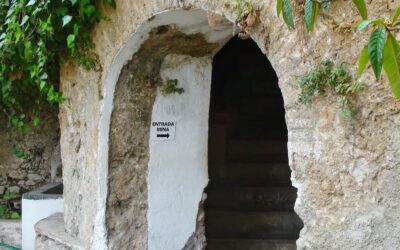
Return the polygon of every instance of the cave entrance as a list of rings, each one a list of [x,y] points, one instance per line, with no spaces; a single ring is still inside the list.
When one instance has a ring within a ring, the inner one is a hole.
[[[207,249],[211,250],[280,249],[296,249],[295,242],[303,225],[293,209],[296,198],[296,189],[291,185],[287,151],[287,129],[285,121],[285,109],[276,74],[269,61],[262,53],[255,42],[250,39],[244,40],[234,37],[215,55],[213,63],[209,127],[209,175],[210,181],[206,191],[208,197],[205,204]]]

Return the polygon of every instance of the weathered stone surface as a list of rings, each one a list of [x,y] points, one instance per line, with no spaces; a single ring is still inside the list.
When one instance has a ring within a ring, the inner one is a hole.
[[[56,213],[36,223],[35,228],[36,234],[37,234],[35,242],[35,249],[38,250],[83,250],[82,244],[76,239],[72,237],[65,232],[65,225],[63,221],[63,213]]]
[[[200,250],[204,249],[207,245],[207,241],[205,235],[205,216],[204,205],[205,201],[207,198],[207,194],[203,192],[202,198],[199,205],[199,209],[197,217],[196,226],[196,231],[188,240],[188,241],[183,249],[186,250]]]
[[[37,128],[31,128],[27,134],[17,134],[14,142],[10,141],[8,131],[6,127],[6,119],[0,114],[0,184],[7,189],[13,186],[18,186],[18,191],[25,192],[31,190],[46,182],[50,181],[51,157],[52,153],[59,149],[59,143],[60,131],[58,119],[58,108],[54,107],[46,107],[41,116],[42,122]],[[12,150],[12,143],[16,143],[26,154],[26,158],[19,158],[15,156]],[[61,178],[61,170],[58,174],[58,178]],[[13,188],[14,193],[17,188]],[[24,182],[30,180],[30,182]]]
[[[0,241],[1,243],[5,243],[12,246],[19,247],[20,249],[22,240],[21,221],[19,220],[1,220],[0,218]]]
[[[400,151],[400,103],[391,96],[386,77],[377,82],[369,70],[360,78],[370,86],[355,100],[359,111],[356,124],[352,127],[340,115],[336,103],[329,92],[309,106],[297,106],[298,89],[292,88],[298,76],[308,71],[314,64],[327,57],[337,61],[343,61],[351,72],[356,72],[358,54],[369,35],[358,35],[339,29],[334,29],[330,19],[318,18],[315,30],[311,35],[305,32],[300,16],[296,16],[297,29],[289,31],[275,13],[275,1],[254,0],[255,5],[260,11],[259,22],[255,27],[247,28],[248,32],[268,57],[277,73],[285,102],[286,116],[289,133],[288,149],[293,184],[299,190],[295,208],[305,225],[297,242],[298,249],[392,249],[400,244],[400,224],[397,218],[400,213],[399,155]],[[61,109],[62,142],[61,147],[63,162],[65,169],[64,176],[66,208],[65,212],[66,228],[69,233],[89,245],[95,238],[93,231],[97,213],[106,206],[99,201],[100,186],[108,183],[98,183],[96,168],[101,100],[106,95],[104,83],[115,57],[142,23],[158,12],[178,8],[199,8],[208,9],[231,16],[230,11],[224,10],[223,1],[190,0],[184,1],[167,0],[163,1],[144,0],[128,1],[119,0],[117,10],[107,9],[106,13],[111,21],[100,23],[92,34],[101,66],[98,71],[87,72],[73,65],[67,64],[62,67],[62,89],[67,98]],[[129,85],[129,68],[139,66],[134,59],[122,72],[119,85],[127,89],[116,88],[115,106],[111,128],[109,196],[107,202],[107,219],[108,235],[111,246],[128,246],[127,241],[135,241],[139,250],[146,246],[146,226],[145,222],[146,198],[145,180],[146,172],[149,111],[154,99],[154,90],[145,82]],[[355,22],[359,17],[351,1],[334,1],[329,12],[338,22]],[[367,5],[371,16],[388,16],[396,8],[397,2],[377,0]],[[155,55],[170,43],[161,41],[153,49]],[[124,230],[116,232],[120,228],[128,230],[127,237],[123,237]],[[174,53],[179,53],[180,44],[176,44]],[[134,96],[128,96],[128,92],[138,90]],[[126,211],[135,212],[128,219]],[[150,83],[158,73],[153,71]],[[127,83],[121,83],[121,79],[126,79]],[[131,76],[133,83],[137,77]],[[129,169],[127,176],[123,170]],[[130,130],[122,129],[129,126]]]

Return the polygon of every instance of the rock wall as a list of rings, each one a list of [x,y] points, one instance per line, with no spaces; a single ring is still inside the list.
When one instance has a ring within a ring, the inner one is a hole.
[[[1,220],[0,218],[0,243],[4,243],[12,246],[20,248],[21,246],[22,238],[21,221],[19,220]]]
[[[356,101],[359,112],[352,127],[341,116],[337,105],[329,92],[309,106],[301,106],[297,104],[298,89],[294,87],[298,77],[324,58],[345,62],[345,67],[355,74],[358,54],[368,39],[368,35],[356,35],[344,28],[335,28],[332,19],[319,17],[314,32],[307,35],[300,16],[296,16],[297,28],[290,32],[275,12],[275,1],[254,0],[254,4],[259,11],[259,22],[254,28],[248,28],[249,33],[269,59],[277,73],[285,104],[289,138],[288,148],[293,185],[298,188],[298,197],[295,209],[305,224],[297,244],[299,249],[391,249],[399,244],[400,223],[397,219],[400,208],[399,156],[400,150],[400,103],[391,96],[386,77],[376,81],[369,69],[361,79],[369,85],[369,89],[361,93]],[[144,184],[145,169],[143,164],[147,161],[148,130],[136,118],[134,108],[145,106],[143,121],[148,121],[146,110],[151,107],[154,97],[152,87],[140,89],[136,96],[127,96],[128,92],[147,85],[126,86],[126,93],[116,88],[116,102],[113,117],[117,118],[115,111],[125,106],[117,97],[126,97],[131,111],[125,114],[133,118],[130,122],[140,132],[118,137],[116,128],[111,124],[109,160],[104,161],[103,143],[107,143],[108,138],[107,125],[102,125],[103,112],[108,104],[104,100],[114,91],[106,88],[108,77],[114,67],[116,55],[125,47],[140,25],[152,19],[153,14],[172,9],[209,9],[232,18],[232,12],[224,8],[224,1],[189,0],[177,1],[173,0],[155,1],[143,0],[127,1],[119,0],[116,10],[105,9],[110,21],[100,23],[93,33],[100,66],[98,71],[86,72],[73,65],[64,65],[62,69],[62,89],[68,99],[61,107],[61,144],[64,167],[65,199],[66,203],[65,218],[68,232],[78,239],[94,244],[99,249],[105,249],[107,231],[111,246],[117,246],[124,235],[117,235],[115,229],[125,225],[116,219],[119,210],[125,220],[125,209],[137,209],[142,212],[146,207],[145,198],[147,194]],[[334,1],[329,12],[336,22],[346,22],[355,23],[359,16],[351,1]],[[397,6],[395,1],[376,0],[368,4],[370,16],[389,16]],[[135,239],[138,249],[145,249],[145,217],[131,217],[139,227],[136,231],[140,237],[129,234],[128,238]],[[115,176],[123,176],[121,169],[134,166],[130,175],[136,182],[126,178],[120,181],[132,188],[133,194],[125,193],[118,187]],[[119,151],[125,153],[135,161],[128,165],[129,160],[118,162]],[[131,194],[134,199],[118,208],[118,196],[122,196],[122,201]],[[132,138],[137,148],[124,148],[127,138]],[[103,163],[110,171],[110,183],[102,176],[104,172]],[[120,79],[129,79],[129,74],[123,70]],[[109,186],[107,202],[101,199]],[[163,53],[161,48],[156,47],[153,54]],[[174,50],[179,53],[179,43],[175,43]],[[102,214],[107,214],[107,227]],[[121,126],[127,126],[121,116]],[[166,45],[160,40],[160,46]]]
[[[59,143],[60,130],[58,118],[58,108],[55,107],[46,109],[48,110],[43,112],[41,124],[37,127],[32,129],[26,134],[17,134],[15,141],[10,141],[9,131],[5,117],[0,116],[0,197],[4,192],[8,190],[17,194],[21,194],[37,187],[45,183],[52,181],[61,181],[62,171],[60,150]],[[12,146],[15,142],[25,153],[27,157],[19,158],[13,153]]]

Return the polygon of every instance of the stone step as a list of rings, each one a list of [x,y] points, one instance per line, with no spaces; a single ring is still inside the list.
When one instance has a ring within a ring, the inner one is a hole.
[[[235,161],[236,162],[288,162],[287,149],[287,144],[286,140],[233,140],[227,143],[227,152],[226,159],[231,162]]]
[[[207,238],[207,250],[296,250],[296,244],[295,240],[269,240],[247,239],[234,239],[212,238]]]
[[[240,186],[249,186],[253,187],[258,186],[290,186],[291,184],[290,178],[291,172],[287,163],[224,163],[226,164],[213,165],[209,167],[210,175],[210,184]]]
[[[293,211],[294,204],[297,196],[296,193],[296,189],[292,187],[242,187],[222,186],[218,186],[211,186],[206,189],[207,196],[206,205],[207,210],[208,209],[237,210],[246,211],[269,211],[273,210],[278,211]]]
[[[297,239],[300,230],[303,226],[303,224],[299,217],[293,212],[248,212],[238,211],[216,210],[207,210],[205,218],[206,218],[206,236],[216,238],[248,238],[255,239],[253,238],[266,239]]]
[[[261,120],[264,116],[279,114],[285,114],[283,102],[280,98],[275,98],[253,97],[248,97],[246,98],[242,98],[240,102],[239,113],[240,114],[248,114],[260,116]]]

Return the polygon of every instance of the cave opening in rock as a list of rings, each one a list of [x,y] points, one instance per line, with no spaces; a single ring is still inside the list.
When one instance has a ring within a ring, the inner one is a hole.
[[[295,242],[303,225],[300,219],[295,213],[293,209],[297,194],[295,188],[291,185],[287,151],[287,129],[285,121],[285,112],[283,100],[278,84],[278,79],[275,72],[267,58],[262,53],[255,42],[250,39],[244,41],[235,36],[215,55],[213,63],[212,82],[209,125],[209,175],[210,181],[206,191],[208,197],[205,204],[207,249],[229,250],[262,249],[296,249]]]

